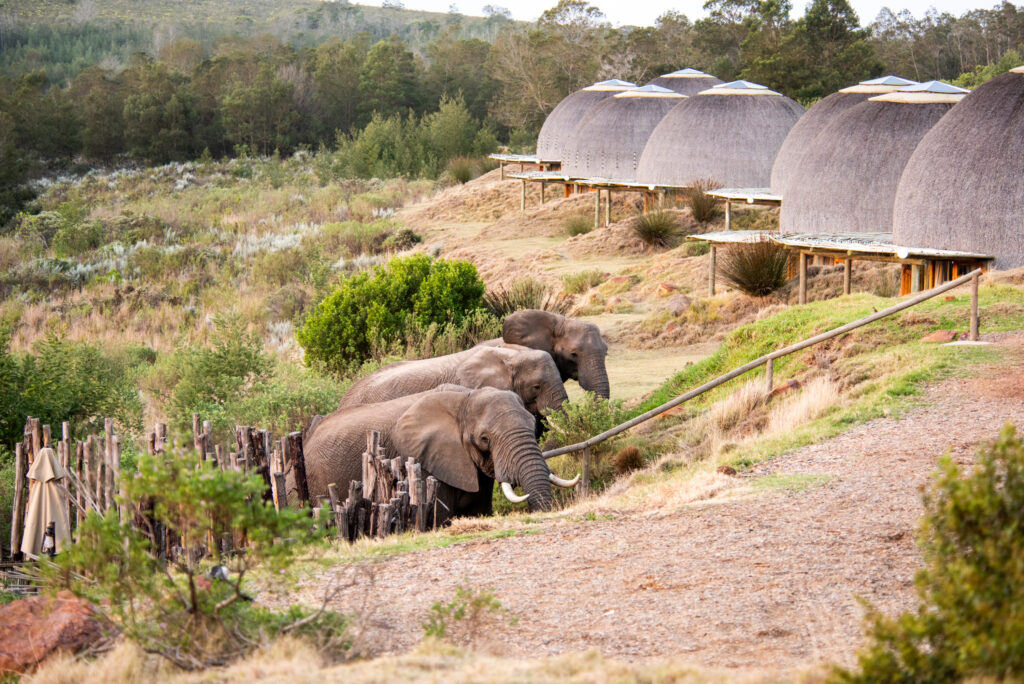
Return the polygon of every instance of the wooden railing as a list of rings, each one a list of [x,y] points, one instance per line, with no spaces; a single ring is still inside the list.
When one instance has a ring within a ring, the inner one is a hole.
[[[970,326],[969,340],[977,341],[979,337],[978,302],[978,285],[982,269],[978,269],[891,307],[781,349],[768,353],[675,398],[630,420],[582,442],[543,452],[544,458],[551,458],[564,454],[583,451],[581,486],[584,494],[588,491],[592,447],[709,391],[737,377],[762,366],[766,366],[766,380],[768,392],[772,389],[773,380],[774,360],[802,350],[917,305],[970,281],[971,285]]]

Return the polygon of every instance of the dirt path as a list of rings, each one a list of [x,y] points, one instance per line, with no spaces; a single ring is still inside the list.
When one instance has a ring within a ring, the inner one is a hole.
[[[376,606],[367,626],[380,652],[402,652],[422,638],[421,622],[433,601],[450,600],[457,586],[490,587],[520,621],[500,635],[499,654],[510,656],[537,656],[598,648],[603,655],[627,659],[678,658],[713,667],[793,668],[821,662],[851,663],[862,634],[859,595],[890,613],[913,606],[912,576],[920,563],[913,532],[921,510],[920,489],[947,447],[963,463],[971,462],[976,444],[993,437],[1008,420],[1024,426],[1024,382],[1019,365],[1024,355],[1024,338],[1015,335],[1000,342],[1009,352],[1005,361],[982,370],[982,377],[950,379],[927,389],[928,404],[898,419],[878,419],[822,444],[807,447],[752,469],[727,493],[709,501],[654,516],[632,513],[591,521],[559,520],[541,524],[538,533],[464,544],[388,558],[374,565]],[[363,602],[358,590],[344,592],[334,608],[355,611]],[[311,601],[330,573],[312,578],[302,594]]]

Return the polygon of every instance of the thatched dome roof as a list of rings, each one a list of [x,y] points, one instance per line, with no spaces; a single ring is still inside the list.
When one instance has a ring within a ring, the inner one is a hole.
[[[801,156],[817,135],[835,116],[875,95],[889,93],[899,88],[917,84],[917,82],[894,76],[885,76],[880,78],[864,81],[831,94],[814,104],[800,120],[793,126],[782,145],[776,158],[771,173],[771,189],[773,193],[785,197],[787,180],[798,170]]]
[[[606,98],[623,91],[637,87],[632,83],[616,79],[599,82],[568,95],[557,105],[547,117],[539,133],[537,145],[537,155],[543,160],[562,160],[564,146],[568,141],[578,123],[591,107]]]
[[[685,97],[671,90],[657,86],[646,86],[616,94],[594,105],[581,120],[563,151],[562,170],[566,175],[583,178],[606,178],[618,180],[635,180],[637,164],[651,133],[664,116]]]
[[[651,134],[637,168],[637,181],[654,185],[689,186],[704,178],[729,187],[768,187],[772,163],[785,136],[804,111],[796,102],[763,86],[742,80],[715,86],[681,102],[666,115]]]
[[[667,88],[683,95],[691,96],[723,82],[719,79],[702,71],[690,68],[684,68],[658,77],[652,80],[647,84]]]
[[[812,233],[887,233],[892,231],[893,204],[900,176],[907,161],[923,137],[967,91],[947,85],[932,82],[873,97],[841,113],[825,126],[801,158],[799,166],[791,177],[782,205],[780,227],[783,232]]]
[[[1024,103],[1024,67],[1018,67],[983,84],[960,102],[924,136],[906,165],[896,193],[893,230],[896,243],[905,246],[960,250],[996,256],[995,267],[1001,269],[1024,266]]]

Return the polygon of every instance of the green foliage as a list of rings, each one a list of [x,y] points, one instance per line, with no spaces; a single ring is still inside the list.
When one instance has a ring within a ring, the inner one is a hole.
[[[466,156],[459,156],[451,159],[448,164],[447,171],[448,176],[457,183],[462,184],[467,183],[475,177],[473,159]]]
[[[518,280],[506,288],[492,290],[484,295],[484,305],[495,317],[502,318],[521,309],[537,309],[564,314],[569,310],[570,302],[563,298],[556,298],[549,287],[543,283],[531,277],[526,277]]]
[[[322,301],[297,332],[298,340],[305,350],[307,363],[337,373],[349,371],[368,359],[379,357],[398,345],[403,347],[407,342],[407,329],[414,323],[420,326],[459,324],[474,311],[481,307],[484,288],[473,265],[467,262],[438,260],[419,254],[393,259],[384,267],[376,267],[372,273],[364,272],[346,278],[332,294]]]
[[[581,294],[603,282],[605,275],[602,271],[596,269],[561,275],[563,289],[566,294]]]
[[[1018,66],[1024,61],[1017,50],[1011,49],[1005,52],[997,62],[984,65],[978,65],[973,72],[967,72],[962,74],[957,78],[953,80],[953,84],[964,88],[973,89],[989,80]]]
[[[566,220],[565,229],[566,234],[571,237],[588,233],[592,231],[594,226],[592,219],[586,216],[573,216]]]
[[[446,602],[435,602],[431,607],[423,623],[424,636],[439,639],[467,641],[472,645],[484,632],[501,622],[515,623],[517,619],[513,616],[509,615],[491,589],[476,589],[469,586],[458,586],[453,600]]]
[[[54,235],[52,244],[55,254],[60,257],[73,257],[97,248],[104,244],[106,233],[104,226],[100,221],[88,223],[65,223]]]
[[[417,244],[423,243],[423,237],[408,228],[402,228],[397,231],[386,238],[382,245],[385,250],[392,251],[403,251],[411,248]]]
[[[425,325],[413,321],[407,325],[405,333],[405,357],[412,359],[429,358],[463,351],[478,344],[501,336],[502,321],[483,309],[477,309],[465,316],[461,322],[450,322],[442,324],[435,322]]]
[[[676,218],[672,213],[658,210],[640,214],[636,219],[633,225],[633,232],[646,244],[653,247],[665,247],[670,245],[679,233],[679,225]]]
[[[714,221],[722,214],[722,210],[717,199],[707,194],[711,190],[719,188],[720,184],[710,179],[701,179],[694,182],[686,193],[686,202],[690,208],[692,217],[700,223],[705,224]]]
[[[254,608],[245,582],[248,573],[257,567],[265,568],[272,579],[285,569],[299,545],[309,538],[309,524],[303,512],[287,508],[277,513],[262,497],[264,485],[260,477],[232,470],[222,471],[194,455],[177,455],[173,458],[142,456],[137,473],[121,482],[127,506],[152,504],[152,520],[180,536],[182,551],[168,568],[162,568],[150,549],[151,539],[129,521],[121,522],[115,510],[102,517],[92,512],[80,527],[78,542],[57,556],[55,564],[42,569],[51,589],[66,587],[98,604],[122,634],[150,652],[159,653],[181,667],[192,669],[227,663],[256,646],[268,625],[278,633],[290,630],[284,619],[269,619],[265,610]],[[204,576],[209,565],[204,550],[227,569],[227,580]],[[246,542],[244,553],[223,553],[219,541],[233,537]],[[210,549],[210,539],[218,542]]]
[[[384,245],[389,238],[394,234],[394,223],[384,219],[380,219],[369,223],[364,223],[356,221],[348,221],[340,223],[326,223],[321,228],[321,235],[314,238],[321,241],[328,254],[333,255],[354,257],[363,254],[373,255],[387,251]]]
[[[837,671],[836,680],[854,682],[898,681],[903,682],[951,682],[990,678],[998,680],[1024,671],[1024,529],[1019,518],[1024,502],[1024,444],[1012,426],[1007,426],[993,444],[979,451],[977,467],[965,473],[948,454],[942,458],[932,487],[924,496],[925,511],[918,540],[926,563],[915,579],[920,602],[916,610],[891,619],[874,610],[869,616],[872,644],[859,655],[859,671]]]
[[[732,285],[741,291],[751,296],[763,297],[775,291],[786,282],[789,253],[786,248],[770,240],[765,239],[750,243],[735,245],[723,251],[718,268],[725,279]]]
[[[586,392],[583,398],[565,403],[562,411],[552,412],[547,415],[548,431],[545,435],[546,446],[552,448],[582,442],[627,420],[627,413],[622,407],[621,401],[611,401],[603,399],[592,392]],[[594,447],[595,454],[614,451],[612,439]]]

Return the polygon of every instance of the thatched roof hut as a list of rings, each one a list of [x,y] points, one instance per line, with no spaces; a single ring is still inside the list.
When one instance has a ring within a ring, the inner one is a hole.
[[[742,80],[715,86],[681,102],[666,115],[651,134],[638,166],[637,179],[640,183],[687,187],[704,178],[728,187],[767,187],[773,162],[779,147],[790,129],[805,111],[798,103],[763,86]]]
[[[892,92],[899,88],[917,84],[916,82],[891,75],[865,81],[831,94],[814,104],[800,120],[793,126],[782,145],[776,158],[771,173],[771,189],[774,194],[785,197],[787,180],[795,173],[799,166],[801,156],[821,130],[838,114],[876,95]]]
[[[666,114],[686,97],[669,89],[650,85],[615,94],[593,106],[579,123],[569,141],[563,149],[562,172],[569,176],[583,178],[602,178],[631,181],[635,180],[637,165],[652,131]]]
[[[720,79],[701,71],[690,68],[685,68],[670,73],[664,74],[650,81],[647,85],[654,85],[666,88],[687,96],[691,96],[716,85],[723,83]]]
[[[610,96],[637,87],[633,83],[616,79],[599,82],[568,95],[557,105],[547,117],[539,133],[537,145],[537,157],[546,160],[562,160],[563,149],[581,119],[592,106]]]
[[[1024,67],[1018,67],[983,84],[960,102],[924,136],[906,165],[896,193],[893,229],[895,244],[956,250],[994,255],[996,269],[1024,267],[1024,104]]]
[[[782,203],[780,226],[782,232],[809,233],[891,233],[893,204],[899,179],[907,161],[922,138],[968,91],[944,83],[928,82],[870,98],[838,115],[824,127],[801,158],[799,166],[792,175]]]

